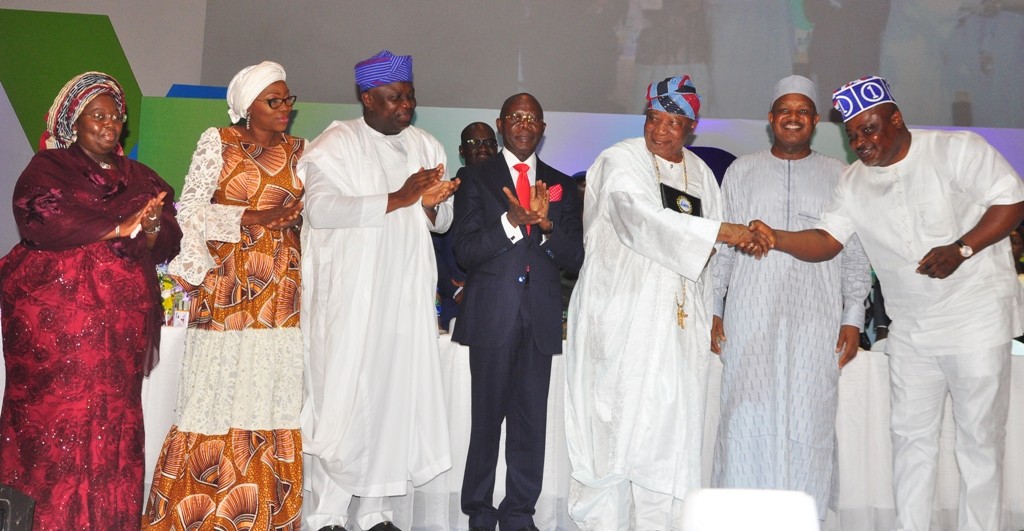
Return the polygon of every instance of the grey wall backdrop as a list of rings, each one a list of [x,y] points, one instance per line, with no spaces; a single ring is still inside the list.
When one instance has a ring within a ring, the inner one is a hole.
[[[910,124],[1018,128],[1003,135],[993,130],[982,132],[1021,168],[1024,155],[1024,98],[1019,97],[1024,77],[1024,0],[1003,0],[1001,10],[984,10],[979,0],[865,0],[841,2],[839,8],[827,0],[379,0],[374,2],[351,0],[0,0],[0,8],[108,14],[145,96],[163,96],[173,83],[225,85],[239,68],[269,58],[285,65],[292,90],[307,102],[355,103],[352,64],[383,48],[415,56],[416,84],[421,106],[486,110],[489,117],[507,95],[524,90],[535,93],[548,111],[638,114],[643,106],[642,90],[652,79],[689,72],[705,100],[702,115],[709,118],[745,118],[763,123],[774,81],[794,71],[819,80],[818,110],[827,111],[829,93],[835,86],[863,74],[879,72],[888,77]],[[560,145],[573,157],[567,171],[587,165],[584,159],[619,137],[640,133],[608,129],[622,120],[565,115],[565,124],[588,124],[584,127],[549,128],[545,157],[570,156],[552,148]],[[4,203],[31,153],[4,99],[0,109],[0,203]],[[0,210],[0,249],[6,250],[17,241],[8,206]],[[443,132],[458,130],[469,112],[453,112]],[[838,127],[821,128],[815,146],[825,137],[840,143]],[[718,127],[707,120],[695,141],[708,145],[708,132]],[[825,151],[838,151],[836,144],[825,144]],[[728,143],[731,133],[716,140]]]
[[[703,117],[763,119],[775,80],[795,72],[819,80],[819,111],[828,111],[831,90],[862,75],[880,73],[889,79],[909,123],[921,125],[970,125],[982,127],[1024,127],[1024,99],[1018,96],[1024,81],[1024,0],[1006,0],[998,10],[984,10],[980,0],[864,0],[833,3],[829,0],[428,0],[331,1],[207,0],[201,81],[224,85],[239,68],[268,57],[286,66],[293,91],[308,101],[355,103],[351,65],[383,48],[414,56],[417,92],[423,104],[447,107],[494,108],[508,95],[520,91],[532,91],[549,110],[600,113],[638,113],[643,109],[642,90],[649,83],[677,73],[689,73],[704,97]]]

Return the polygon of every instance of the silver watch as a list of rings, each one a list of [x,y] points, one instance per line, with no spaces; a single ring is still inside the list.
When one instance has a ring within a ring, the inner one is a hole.
[[[959,251],[962,257],[969,258],[975,253],[971,246],[967,245],[962,239],[955,240],[955,244],[959,246]]]

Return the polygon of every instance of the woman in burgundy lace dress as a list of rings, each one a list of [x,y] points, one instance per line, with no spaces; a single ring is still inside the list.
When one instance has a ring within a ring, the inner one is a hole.
[[[156,361],[161,312],[155,265],[177,254],[181,236],[171,204],[173,191],[152,169],[124,157],[119,144],[126,112],[123,92],[116,80],[99,72],[87,72],[67,82],[48,113],[44,144],[18,179],[14,192],[14,215],[22,239],[0,263],[0,310],[6,371],[6,388],[0,421],[0,480],[35,498],[35,530],[77,529],[138,530],[142,508],[144,436],[141,403],[141,380]]]

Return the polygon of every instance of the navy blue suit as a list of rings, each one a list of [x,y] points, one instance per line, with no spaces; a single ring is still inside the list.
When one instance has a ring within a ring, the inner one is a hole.
[[[438,280],[437,289],[440,300],[439,319],[439,327],[447,331],[452,319],[458,317],[459,307],[454,298],[458,288],[453,281],[463,283],[466,278],[466,273],[457,263],[454,253],[454,228],[441,234],[431,233],[438,273]],[[459,169],[454,178],[463,180],[465,176],[465,167]]]
[[[503,530],[515,530],[533,524],[532,514],[542,486],[548,390],[552,355],[560,353],[562,345],[560,269],[577,272],[583,261],[582,225],[575,181],[537,159],[536,178],[550,188],[561,185],[561,199],[550,203],[548,215],[554,226],[543,245],[541,228],[534,224],[529,235],[513,244],[506,234],[500,218],[509,208],[509,201],[501,189],[505,186],[515,193],[514,179],[501,153],[484,162],[465,168],[465,176],[455,196],[455,256],[467,272],[465,295],[452,339],[470,347],[470,364],[472,375],[472,427],[462,494],[462,509],[470,518],[470,526],[493,529],[498,522]],[[506,454],[507,478],[505,498],[496,509],[492,500],[502,420],[506,420]]]

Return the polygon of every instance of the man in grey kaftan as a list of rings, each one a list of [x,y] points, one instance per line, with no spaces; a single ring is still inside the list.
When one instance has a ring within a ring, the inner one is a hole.
[[[712,487],[765,488],[805,491],[815,498],[821,521],[829,508],[836,509],[838,485],[835,426],[838,381],[841,365],[856,355],[864,314],[864,301],[870,287],[869,263],[855,237],[839,256],[827,262],[807,263],[782,253],[770,253],[758,262],[723,246],[711,262],[715,287],[715,314],[711,346],[720,352],[724,367],[721,391],[721,417],[715,453]],[[774,227],[801,230],[814,227],[833,192],[844,163],[811,150],[810,143],[817,120],[813,82],[801,76],[789,76],[778,83],[769,119],[774,135],[772,148],[737,159],[729,168],[722,183],[725,221],[743,223],[753,219],[767,220]]]

